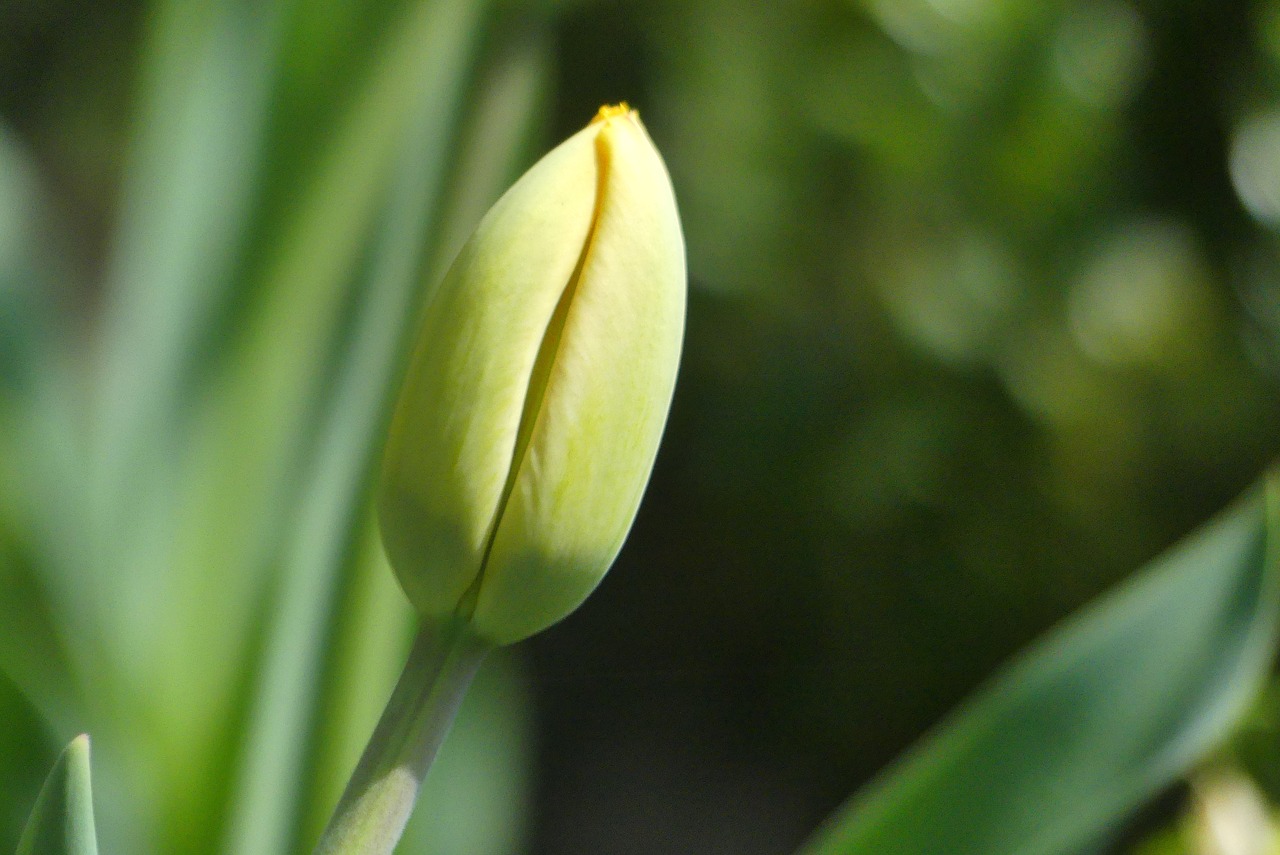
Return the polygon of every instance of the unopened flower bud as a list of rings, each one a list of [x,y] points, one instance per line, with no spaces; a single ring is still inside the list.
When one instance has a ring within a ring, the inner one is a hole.
[[[427,619],[462,618],[485,642],[512,643],[549,626],[575,609],[604,576],[629,531],[651,470],[671,400],[683,334],[685,303],[684,247],[673,192],[663,162],[635,113],[622,105],[603,108],[591,124],[538,161],[487,213],[432,297],[393,416],[378,495],[379,522],[389,560],[414,607]]]

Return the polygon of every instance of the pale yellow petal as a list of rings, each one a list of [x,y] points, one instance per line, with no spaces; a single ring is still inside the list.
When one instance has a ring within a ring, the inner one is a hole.
[[[594,129],[588,127],[549,153],[518,181],[484,218],[429,303],[390,430],[378,500],[381,529],[388,556],[411,601],[423,612],[438,616],[452,609],[479,573],[512,460],[523,404],[538,348],[557,303],[578,262],[592,220],[597,184]]]
[[[634,518],[654,460],[672,396],[683,333],[686,283],[683,242],[671,184],[657,151],[632,112],[604,116],[587,129],[597,128],[596,153],[602,177],[597,224],[568,311],[542,404],[496,532],[485,570],[473,621],[480,635],[496,642],[516,641],[566,616],[597,585],[618,552]]]

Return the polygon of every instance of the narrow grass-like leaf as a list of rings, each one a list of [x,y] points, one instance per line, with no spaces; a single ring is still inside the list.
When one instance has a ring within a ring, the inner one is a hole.
[[[167,475],[176,444],[174,421],[182,411],[209,327],[232,280],[260,169],[281,2],[164,2],[155,3],[142,71],[140,101],[122,196],[120,223],[112,251],[93,402],[94,424],[90,472],[98,551],[115,543],[131,521],[167,498],[147,480]],[[110,574],[115,587],[123,584],[118,574]],[[145,587],[152,583],[144,574],[137,583]]]
[[[1155,561],[1147,569],[1040,640],[900,762],[843,808],[801,853],[808,855],[1068,855],[1097,842],[1125,815],[1185,771],[1226,735],[1260,686],[1271,660],[1277,625],[1277,575],[1274,545],[1275,505],[1255,494]]]
[[[57,252],[44,187],[30,152],[7,126],[0,124],[0,486],[0,594],[0,669],[6,672],[47,717],[71,711],[69,672],[56,624],[72,616],[57,613],[61,602],[50,594],[53,587],[41,571],[49,541],[54,539],[48,510],[63,504],[53,490],[49,462],[69,428],[51,412],[55,401],[64,403],[74,386],[64,361],[56,355],[66,329],[57,307],[55,282],[66,283],[74,278],[56,260]]]
[[[97,855],[97,847],[91,786],[89,740],[87,735],[81,735],[72,741],[60,755],[41,790],[27,826],[19,842],[16,855]]]
[[[383,267],[378,280],[406,284],[413,298],[394,313],[407,322],[417,314],[417,306],[478,219],[519,171],[518,154],[527,147],[528,129],[547,72],[550,44],[524,30],[493,39],[479,59],[480,73],[472,80],[460,137],[452,143],[447,195],[441,192],[440,164],[422,158],[420,151],[434,143],[429,136],[407,146],[398,170],[378,252]],[[313,699],[315,728],[307,754],[307,789],[298,841],[302,849],[318,838],[382,708],[411,639],[414,616],[385,561],[372,520],[365,520],[364,547],[341,576],[334,597],[319,694]],[[466,776],[468,759],[484,763],[493,775],[494,789],[518,793],[523,781],[520,706],[508,702],[501,712],[508,719],[490,722],[491,740],[472,739],[464,748],[452,752],[446,743],[444,756]],[[511,829],[519,827],[520,798],[499,802],[450,798],[443,808],[455,819],[447,832],[462,850],[479,853],[510,850]],[[418,841],[415,852],[431,846],[442,825],[418,818],[405,833]],[[495,687],[518,699],[511,672],[487,668],[481,672],[480,687]],[[463,706],[460,733],[467,734],[469,716],[486,714],[487,708],[479,703]],[[369,333],[380,349],[406,333],[399,327],[394,336]],[[394,328],[392,315],[381,322]]]
[[[501,194],[539,154],[533,130],[545,101],[552,68],[553,47],[549,25],[538,26],[522,14],[517,21],[499,22],[480,62],[481,73],[473,80],[466,99],[469,106],[456,147],[456,160],[451,171],[447,202],[434,237],[434,251],[425,281],[438,283],[475,226]]]
[[[105,749],[133,741],[148,752],[104,752],[134,759],[135,782],[156,798],[128,803],[135,815],[115,824],[105,811],[104,830],[129,824],[152,832],[162,848],[205,853],[229,842],[237,852],[283,852],[309,785],[297,772],[315,707],[310,691],[333,587],[360,529],[360,486],[382,418],[384,391],[400,353],[398,327],[411,321],[416,290],[410,276],[370,275],[371,237],[382,222],[396,218],[422,253],[424,225],[387,201],[395,165],[411,145],[428,183],[409,192],[433,210],[484,3],[473,0],[401,0],[345,4],[345,15],[360,22],[360,39],[336,32],[339,55],[316,58],[314,35],[333,25],[334,4],[301,0],[157,2],[152,14],[134,146],[128,166],[99,339],[101,357],[89,381],[92,418],[64,420],[93,432],[76,461],[85,476],[51,481],[85,487],[60,501],[58,519],[70,532],[64,587],[81,658],[79,673],[92,684],[92,720]],[[319,70],[310,99],[332,105],[292,122],[297,69]],[[306,156],[289,142],[305,123]],[[323,90],[340,79],[341,97]]]
[[[5,724],[0,729],[0,851],[7,851],[20,836],[27,823],[34,800],[48,772],[47,761],[50,746],[47,724],[34,706],[7,675],[0,671],[0,720]]]
[[[305,424],[304,416],[313,420],[289,531],[283,544],[276,616],[257,675],[257,690],[226,847],[232,853],[276,853],[296,849],[295,837],[324,783],[305,774],[309,737],[320,711],[315,703],[343,577],[361,547],[365,488],[384,419],[391,380],[401,357],[404,333],[414,317],[426,232],[433,221],[482,4],[467,0],[423,0],[408,6],[387,38],[364,99],[354,104],[347,135],[340,137],[322,175],[314,211],[304,212],[271,271],[271,294],[252,320],[247,346],[279,359],[264,376],[262,358],[244,362],[245,377],[267,389],[278,418],[266,413],[265,424]],[[297,346],[299,334],[320,341],[324,332],[333,348],[332,374],[327,378],[313,348]],[[351,305],[341,303],[342,293],[353,295]],[[346,288],[316,287],[317,280]]]

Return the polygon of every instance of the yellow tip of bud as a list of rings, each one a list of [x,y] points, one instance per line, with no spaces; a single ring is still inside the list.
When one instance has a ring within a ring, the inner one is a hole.
[[[637,112],[633,110],[624,100],[615,105],[603,105],[592,120],[590,124],[594,124],[607,121],[616,118],[624,118],[630,116],[638,116]]]

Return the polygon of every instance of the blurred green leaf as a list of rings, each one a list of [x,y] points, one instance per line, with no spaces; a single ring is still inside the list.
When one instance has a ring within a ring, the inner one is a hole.
[[[48,727],[38,711],[5,674],[0,673],[0,743],[0,848],[7,847],[19,838],[27,823],[31,808],[46,776],[50,757],[54,757],[57,746],[49,738]]]
[[[29,154],[7,125],[0,124],[0,405],[5,398],[28,387],[33,366],[33,351],[49,327],[46,300],[47,258],[36,258],[42,243],[37,213],[43,214],[45,199]]]
[[[105,805],[99,819],[108,838],[119,828],[148,828],[168,850],[280,853],[288,850],[344,770],[330,762],[365,735],[362,721],[345,717],[365,699],[346,682],[336,633],[357,632],[346,613],[365,527],[365,483],[375,457],[387,395],[444,229],[438,223],[458,206],[446,193],[474,191],[475,179],[448,178],[488,5],[480,0],[388,0],[337,5],[309,0],[159,2],[149,21],[138,116],[107,278],[103,316],[88,383],[89,414],[72,478],[47,479],[59,492],[57,521],[69,534],[49,575],[90,696],[88,715],[110,770],[157,797]],[[370,658],[394,661],[407,616],[402,603],[379,603],[375,621],[387,639]],[[491,149],[499,158],[523,140],[529,112],[516,103],[512,127]]]
[[[522,29],[493,39],[481,58],[453,150],[448,192],[441,193],[439,166],[419,153],[441,145],[429,137],[406,146],[385,224],[379,233],[372,282],[391,296],[361,341],[360,380],[343,393],[351,398],[335,405],[366,420],[384,412],[387,379],[404,353],[394,344],[413,329],[417,305],[442,274],[466,235],[519,170],[518,153],[527,147],[528,129],[546,76],[550,44]],[[366,519],[360,552],[338,578],[314,710],[315,726],[306,755],[308,789],[304,801],[300,839],[309,842],[317,839],[392,687],[412,635],[413,615],[384,559],[372,519]],[[456,764],[463,775],[483,767],[490,773],[490,794],[519,792],[524,773],[523,740],[512,734],[523,726],[518,693],[508,685],[499,711],[471,699],[489,687],[514,681],[510,668],[497,671],[492,663],[483,668],[438,763]],[[445,808],[420,810],[406,832],[404,845],[419,851],[507,852],[522,806],[521,799],[459,799],[462,788],[451,788]],[[470,722],[480,716],[488,722],[489,739],[467,741],[460,734],[473,732]],[[438,821],[441,811],[454,819],[451,824]],[[443,196],[423,210],[432,193]],[[427,778],[427,794],[440,775]],[[457,845],[441,847],[442,836]],[[434,134],[429,123],[418,131]]]
[[[1224,737],[1260,687],[1272,657],[1277,621],[1277,574],[1268,529],[1274,532],[1275,513],[1255,494],[1151,564],[1142,574],[1078,614],[1031,648],[887,774],[855,797],[803,851],[804,855],[859,855],[863,853],[982,855],[1054,855],[1079,851],[1107,833],[1126,813],[1174,779]]]
[[[89,740],[86,734],[73,739],[58,758],[38,797],[29,822],[18,845],[16,855],[96,855],[97,849],[91,787]]]
[[[0,486],[0,627],[0,671],[6,672],[45,716],[55,718],[71,706],[68,668],[58,634],[59,603],[41,572],[54,523],[49,504],[54,504],[50,463],[58,455],[58,439],[70,432],[62,408],[73,394],[74,380],[60,351],[67,343],[69,323],[61,300],[75,278],[60,256],[66,237],[50,217],[48,192],[31,151],[9,126],[0,122]]]
[[[228,851],[270,853],[303,848],[332,804],[329,797],[349,770],[336,760],[364,740],[371,725],[351,716],[362,707],[368,681],[347,671],[347,658],[357,646],[348,635],[369,631],[350,620],[368,577],[359,573],[368,479],[376,456],[391,386],[404,352],[405,335],[416,319],[432,243],[485,4],[467,0],[427,0],[406,6],[382,41],[363,99],[357,100],[321,176],[323,189],[270,269],[272,290],[252,318],[234,388],[266,391],[257,406],[231,408],[252,417],[253,426],[294,426],[299,431],[279,446],[307,450],[285,506],[292,509],[277,558],[282,574],[273,595],[279,604],[254,678],[256,684],[232,810]],[[399,603],[381,607],[379,656],[398,656],[397,634],[407,625],[407,612]],[[318,362],[310,348],[326,339],[331,363]]]
[[[233,283],[245,228],[262,176],[261,163],[280,27],[277,20],[284,2],[160,2],[154,3],[142,60],[139,106],[122,189],[119,220],[106,276],[108,297],[103,311],[93,394],[92,503],[101,545],[110,545],[151,506],[120,501],[126,496],[164,503],[147,489],[149,480],[166,476],[166,467],[154,464],[172,452],[175,424],[186,396],[197,387],[192,381],[209,332]]]

